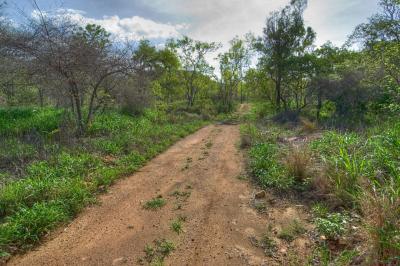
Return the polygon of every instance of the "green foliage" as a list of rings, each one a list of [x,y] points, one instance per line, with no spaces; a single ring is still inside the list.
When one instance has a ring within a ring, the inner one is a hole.
[[[163,239],[162,240],[158,240],[154,241],[154,247],[151,245],[147,244],[144,249],[146,262],[147,261],[151,265],[163,265],[163,260],[164,262],[165,257],[169,256],[171,252],[175,251],[175,246],[173,242]]]
[[[0,135],[7,136],[11,136],[20,135],[34,131],[35,131],[41,134],[47,134],[52,132],[57,129],[61,118],[64,113],[64,111],[60,109],[50,108],[9,108],[7,109],[0,109]]]
[[[156,197],[158,198],[154,198],[146,202],[143,207],[148,210],[156,210],[161,208],[166,205],[166,200],[161,197]]]
[[[348,219],[349,219],[346,215],[338,213],[334,213],[332,214],[328,214],[325,218],[321,218],[321,217],[315,219],[316,228],[318,232],[322,235],[323,235],[329,239],[336,239],[341,236],[345,233],[347,229]]]
[[[36,160],[38,151],[36,146],[22,142],[18,137],[7,137],[0,145],[7,148],[7,152],[0,155],[1,163],[15,159],[21,162],[25,157],[28,162],[23,168],[23,178],[12,182],[13,174],[3,173],[0,178],[0,242],[0,252],[10,252],[9,246],[20,248],[28,244],[34,244],[45,234],[60,223],[74,217],[82,208],[95,201],[95,196],[98,191],[103,191],[117,179],[124,175],[130,174],[142,166],[145,162],[164,150],[179,139],[193,132],[206,123],[198,119],[189,121],[185,118],[179,117],[172,123],[165,111],[155,110],[146,110],[141,117],[133,117],[113,111],[109,111],[97,116],[87,131],[89,138],[83,141],[84,145],[69,147],[58,144],[58,148],[51,151],[46,160],[40,159]],[[8,135],[30,133],[30,126],[40,131],[43,136],[44,145],[46,149],[52,149],[52,138],[47,138],[48,133],[57,129],[63,112],[53,109],[34,109],[23,108],[0,111],[0,121],[7,124],[7,128],[1,128],[2,134]],[[156,199],[149,207],[165,205],[165,199]]]
[[[266,143],[258,144],[251,148],[249,155],[251,160],[250,165],[252,170],[252,174],[256,177],[257,182],[263,187],[271,187],[281,189],[287,189],[291,187],[294,183],[294,179],[288,175],[286,168],[278,161],[278,148],[276,144]]]
[[[172,220],[171,226],[171,230],[172,230],[178,234],[181,234],[183,231],[183,223],[186,219],[185,217],[179,216],[178,218],[173,221]]]
[[[64,203],[57,201],[41,203],[34,204],[31,208],[20,208],[14,215],[7,217],[6,222],[0,225],[0,250],[7,250],[8,246],[26,246],[30,244],[33,244],[38,241],[40,237],[44,235],[54,228],[60,223],[69,220],[68,212],[65,209]]]

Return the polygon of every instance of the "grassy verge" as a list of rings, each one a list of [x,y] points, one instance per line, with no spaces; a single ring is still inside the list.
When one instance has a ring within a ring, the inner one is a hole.
[[[1,111],[0,123],[7,125],[1,132],[3,139],[1,145],[8,146],[1,158],[3,162],[14,161],[21,162],[20,170],[3,164],[1,178],[3,184],[0,190],[0,256],[4,257],[19,250],[29,248],[40,240],[40,238],[59,225],[72,219],[82,208],[95,201],[97,193],[103,191],[117,179],[132,173],[149,160],[183,137],[194,132],[207,123],[203,120],[177,116],[172,117],[163,112],[148,109],[142,116],[136,118],[116,112],[107,112],[97,117],[90,127],[86,137],[78,140],[68,137],[68,145],[59,140],[63,133],[61,123],[62,111],[45,109],[31,110],[23,110]],[[38,140],[32,143],[31,138],[33,129]],[[27,125],[24,121],[30,121]]]
[[[396,264],[400,259],[400,125],[397,120],[360,132],[343,132],[328,130],[313,135],[305,132],[304,128],[273,123],[271,119],[265,119],[265,106],[255,105],[247,120],[247,124],[242,126],[242,147],[247,148],[249,157],[249,169],[254,180],[263,188],[281,192],[301,193],[301,198],[312,195],[308,204],[312,207],[316,234],[319,238],[318,251],[314,258],[322,263],[335,263],[342,259],[350,262],[360,260],[369,265],[376,264]],[[292,136],[297,136],[298,140]]]

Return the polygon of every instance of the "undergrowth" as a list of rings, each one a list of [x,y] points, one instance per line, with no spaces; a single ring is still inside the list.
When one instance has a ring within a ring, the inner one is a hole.
[[[179,139],[197,130],[207,123],[202,120],[175,115],[172,120],[167,113],[155,110],[146,110],[141,117],[134,117],[114,111],[109,111],[97,116],[88,129],[86,136],[80,139],[74,140],[75,144],[69,145],[59,142],[55,136],[62,133],[62,124],[65,117],[65,111],[48,108],[40,109],[17,108],[0,110],[0,147],[5,147],[0,154],[0,207],[0,254],[5,256],[18,250],[31,247],[44,235],[62,223],[71,219],[87,205],[95,202],[96,194],[103,191],[117,179],[134,172],[146,162],[164,150]],[[11,162],[18,162],[15,167]],[[34,135],[35,141],[31,141]]]

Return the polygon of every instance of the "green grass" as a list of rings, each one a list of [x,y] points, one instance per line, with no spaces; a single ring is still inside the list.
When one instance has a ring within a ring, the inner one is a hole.
[[[36,131],[42,134],[46,134],[51,132],[57,129],[64,111],[60,109],[50,108],[15,108],[1,109],[0,107],[0,135],[19,135],[31,132]]]
[[[186,219],[187,218],[181,216],[171,222],[171,230],[178,234],[181,234],[183,231],[183,223]]]
[[[296,190],[302,193],[315,193],[321,202],[313,207],[314,221],[318,233],[325,236],[329,240],[335,241],[345,235],[350,224],[360,225],[357,219],[353,220],[342,214],[330,212],[340,209],[345,213],[357,213],[361,218],[361,223],[365,230],[369,252],[368,260],[373,264],[387,264],[400,257],[400,125],[399,121],[394,119],[384,122],[376,122],[377,126],[368,128],[363,131],[353,132],[342,132],[334,130],[327,130],[318,138],[306,144],[304,148],[309,149],[311,159],[306,169],[311,170],[302,184],[292,178],[287,164],[284,164],[291,152],[283,138],[299,134],[296,128],[289,129],[266,121],[264,117],[271,117],[271,113],[266,112],[266,108],[256,104],[246,119],[248,123],[241,126],[241,133],[246,139],[246,146],[250,146],[248,150],[250,172],[255,181],[263,188],[274,188],[280,191]],[[346,261],[355,254],[349,251],[342,254],[342,261]],[[326,258],[328,262],[336,261],[340,264],[340,256]],[[291,240],[293,235],[284,231],[283,238]],[[333,256],[333,253],[322,250],[320,256]]]
[[[148,201],[144,204],[144,208],[148,210],[156,210],[161,208],[165,206],[166,204],[166,200],[161,197],[156,197],[158,198],[154,198]]]
[[[294,178],[290,176],[287,170],[282,163],[279,162],[278,155],[278,145],[271,143],[260,143],[262,144],[257,144],[251,148],[249,153],[250,159],[250,165],[253,176],[255,176],[257,182],[264,188],[268,188],[287,189],[292,187],[294,183]]]
[[[146,245],[144,249],[145,255],[145,260],[151,265],[163,265],[163,263],[164,259],[168,256],[175,250],[175,246],[174,243],[168,240],[162,239],[163,240],[158,240],[154,241],[154,246],[149,244]]]
[[[87,205],[95,202],[97,193],[103,191],[117,179],[132,173],[141,167],[144,163],[163,151],[179,139],[195,131],[207,123],[203,121],[176,116],[173,122],[169,122],[169,116],[163,112],[148,109],[142,116],[133,117],[114,111],[109,111],[97,116],[89,128],[86,136],[80,140],[77,146],[65,146],[54,141],[53,135],[60,130],[58,126],[65,111],[49,108],[39,109],[19,108],[15,109],[0,110],[0,147],[6,147],[5,152],[0,155],[0,164],[12,160],[16,162],[25,162],[18,164],[22,176],[17,176],[13,171],[2,173],[0,183],[4,187],[0,187],[0,254],[15,253],[15,248],[24,249],[36,243],[44,235],[59,225],[71,219]],[[38,153],[37,147],[23,141],[17,136],[30,133],[32,129],[36,131],[41,135],[41,140],[45,148],[41,153],[46,152],[45,161]],[[154,205],[161,206],[163,200],[157,199]],[[105,156],[112,156],[112,162],[105,160]]]

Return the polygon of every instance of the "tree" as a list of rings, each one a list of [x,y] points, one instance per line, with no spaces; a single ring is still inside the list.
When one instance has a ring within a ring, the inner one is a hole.
[[[178,53],[182,66],[183,70],[181,71],[184,84],[186,91],[186,95],[187,103],[188,107],[192,107],[195,103],[196,97],[199,91],[199,87],[195,84],[197,79],[204,75],[212,74],[213,70],[206,60],[207,55],[218,50],[220,46],[219,44],[213,42],[211,43],[196,41],[186,36],[181,39],[176,41],[171,41],[168,46],[172,48]]]
[[[365,47],[370,47],[377,43],[382,42],[395,42],[400,43],[400,0],[381,0],[380,5],[382,12],[370,17],[368,23],[364,23],[357,26],[350,38],[348,43],[357,42],[361,42]]]
[[[250,54],[249,50],[244,41],[238,38],[234,38],[230,43],[231,47],[227,52],[219,55],[221,80],[220,83],[220,97],[224,111],[232,112],[233,104],[233,99],[240,91],[240,97],[241,103],[243,100],[243,95],[242,84],[244,76],[245,71],[250,64]]]
[[[386,111],[399,112],[400,108],[400,0],[380,0],[381,12],[369,18],[368,22],[358,25],[348,41],[348,45],[355,43],[361,43],[365,53],[365,57],[368,63],[370,82],[376,85],[376,80],[380,81],[381,107]]]
[[[160,86],[162,90],[161,94],[162,94],[167,103],[172,102],[174,96],[178,96],[179,92],[178,92],[180,85],[179,74],[180,62],[177,54],[173,50],[167,47],[159,52],[159,59],[161,64],[162,72],[160,76],[157,81]]]
[[[281,10],[271,13],[267,20],[264,30],[264,35],[255,46],[261,52],[262,56],[260,63],[268,72],[275,85],[275,103],[277,110],[281,110],[281,104],[285,99],[282,90],[284,80],[288,75],[290,67],[290,61],[293,57],[303,53],[308,48],[313,44],[315,37],[315,32],[309,27],[305,28],[303,14],[307,4],[307,0],[292,0],[290,4]],[[284,108],[287,108],[286,103]]]
[[[75,116],[78,135],[82,135],[90,124],[97,109],[102,102],[99,96],[110,89],[112,78],[129,69],[127,61],[127,52],[114,48],[108,39],[109,35],[105,30],[98,26],[92,25],[82,28],[64,17],[55,19],[39,11],[39,17],[31,20],[26,28],[9,30],[4,37],[4,44],[8,54],[12,54],[20,63],[28,67],[30,73],[52,85],[52,94],[58,102],[70,108]],[[87,113],[83,109],[87,107]]]

